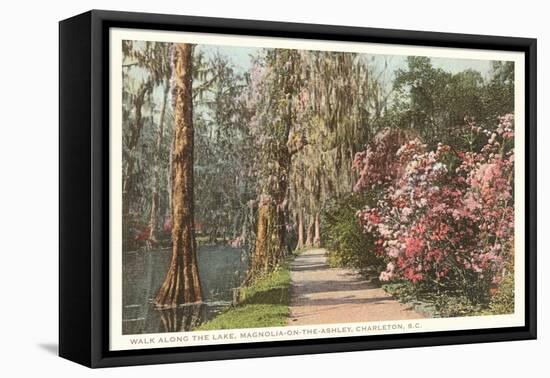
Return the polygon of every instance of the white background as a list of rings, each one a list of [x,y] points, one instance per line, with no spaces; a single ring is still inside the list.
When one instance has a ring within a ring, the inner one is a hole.
[[[326,377],[343,376],[414,377],[523,376],[548,370],[549,331],[544,321],[549,302],[543,299],[549,284],[548,264],[545,214],[550,213],[550,201],[542,194],[549,190],[549,179],[546,168],[550,163],[546,145],[550,140],[549,131],[545,126],[548,113],[543,109],[549,91],[548,54],[550,32],[544,1],[507,1],[489,2],[462,0],[453,2],[431,1],[315,1],[281,0],[265,1],[224,0],[169,1],[153,0],[76,1],[62,5],[44,1],[6,1],[2,3],[0,78],[0,222],[0,374],[5,377],[28,376],[126,376],[135,378],[176,374],[186,376],[294,377],[300,375]],[[539,340],[516,342],[301,356],[90,370],[57,357],[58,167],[58,21],[83,12],[91,8],[241,18],[452,32],[535,37],[539,39],[538,103],[539,167],[538,177],[539,205]]]

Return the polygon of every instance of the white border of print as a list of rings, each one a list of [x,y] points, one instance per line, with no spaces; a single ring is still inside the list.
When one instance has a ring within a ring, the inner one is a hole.
[[[110,180],[109,301],[109,350],[123,350],[239,343],[374,335],[525,326],[525,300],[525,155],[525,112],[524,53],[516,52],[410,46],[364,43],[241,36],[110,28],[110,89],[109,119],[110,127]],[[128,335],[122,335],[122,126],[122,40],[133,40],[167,42],[182,42],[225,46],[283,48],[364,53],[385,55],[420,56],[461,59],[514,61],[515,70],[515,283],[515,314],[433,319],[420,319],[412,321],[394,321],[332,324],[309,326],[292,326],[265,328]]]

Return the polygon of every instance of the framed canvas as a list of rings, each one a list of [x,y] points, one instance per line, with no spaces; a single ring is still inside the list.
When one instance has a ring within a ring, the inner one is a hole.
[[[60,22],[60,268],[59,355],[90,367],[98,367],[530,339],[536,338],[536,39],[101,11],[95,10]]]

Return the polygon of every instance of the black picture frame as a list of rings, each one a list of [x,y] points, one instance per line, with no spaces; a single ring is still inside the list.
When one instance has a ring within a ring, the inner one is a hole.
[[[334,352],[532,339],[536,338],[536,88],[537,39],[320,25],[213,18],[93,10],[60,22],[59,27],[59,159],[59,213],[59,356],[90,367],[148,364]],[[525,173],[526,237],[525,326],[521,327],[336,338],[311,340],[269,342],[177,348],[108,351],[109,265],[109,91],[109,29],[113,27],[326,40],[493,50],[519,51],[525,53],[525,110],[526,140]]]

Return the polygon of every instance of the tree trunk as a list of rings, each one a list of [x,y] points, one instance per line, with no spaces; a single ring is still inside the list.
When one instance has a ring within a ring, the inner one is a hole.
[[[310,217],[308,226],[307,231],[307,233],[305,245],[307,247],[311,247],[313,246],[314,232],[314,223],[315,225],[314,218],[312,217]]]
[[[156,242],[158,239],[159,211],[160,188],[161,152],[163,139],[166,104],[170,87],[169,82],[169,78],[166,78],[164,86],[164,90],[161,108],[160,112],[159,127],[156,144],[154,174],[154,178],[152,196],[150,217],[149,226],[150,231],[149,240]]]
[[[180,304],[202,302],[202,296],[197,264],[196,243],[194,232],[193,163],[193,144],[194,133],[192,119],[192,45],[177,43],[175,47],[174,59],[175,85],[175,121],[174,140],[172,160],[173,169],[172,176],[172,259],[165,280],[154,301],[158,307],[175,307]]]
[[[273,167],[268,175],[276,177],[275,185],[269,184],[264,187],[259,201],[255,250],[252,256],[251,268],[248,279],[258,273],[270,272],[283,261],[287,254],[286,235],[287,202],[288,180],[290,173],[292,156],[301,150],[307,143],[303,135],[296,135],[291,132],[294,120],[291,98],[296,96],[298,91],[296,79],[297,75],[289,74],[282,77],[281,84],[285,99],[282,103],[286,108],[278,108],[282,119],[280,123],[275,125],[275,139],[272,143],[270,154],[273,158]],[[284,49],[281,56],[275,58],[275,63],[284,61],[289,72],[297,72],[297,55]]]
[[[320,222],[319,213],[317,212],[315,216],[315,232],[314,236],[313,245],[316,247],[320,247],[321,243],[320,234]]]
[[[303,210],[301,209],[298,210],[297,229],[298,239],[296,247],[296,250],[300,250],[300,249],[304,248],[304,229]]]
[[[257,228],[255,250],[252,258],[251,271],[252,275],[260,274],[268,272],[272,270],[283,260],[286,255],[285,232],[285,218],[284,209],[277,203],[273,197],[266,195],[262,195],[260,201],[258,212]]]
[[[287,255],[286,236],[286,200],[288,185],[287,179],[290,168],[291,154],[287,147],[283,146],[279,151],[278,156],[279,178],[275,186],[269,188],[269,193],[265,193],[260,196],[257,225],[256,242],[254,253],[252,257],[251,272],[252,275],[260,274],[272,271],[275,267],[279,265]]]

